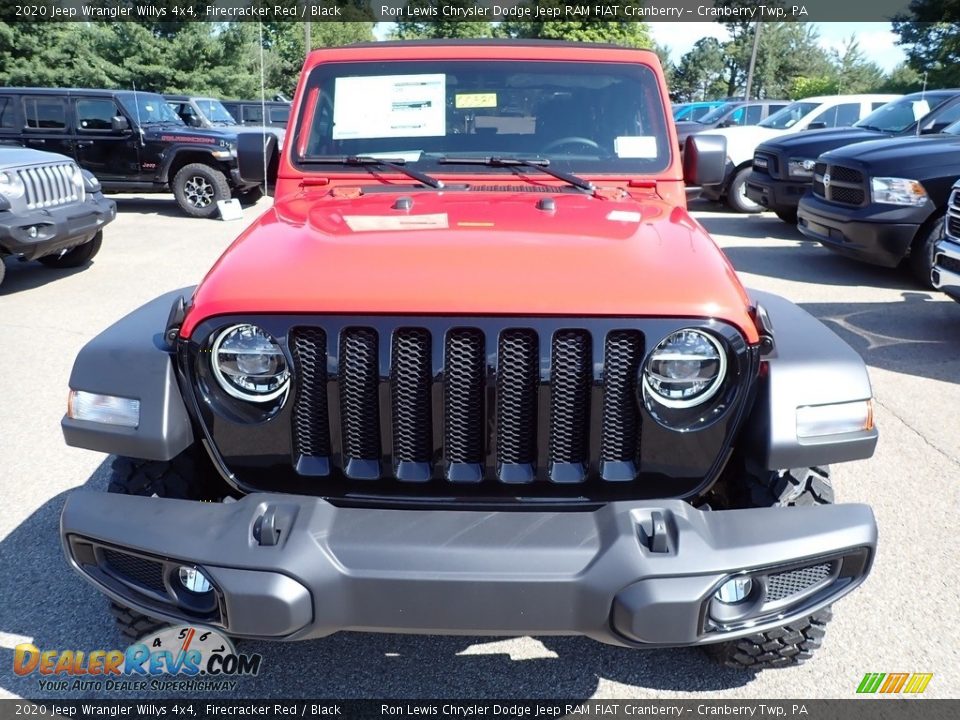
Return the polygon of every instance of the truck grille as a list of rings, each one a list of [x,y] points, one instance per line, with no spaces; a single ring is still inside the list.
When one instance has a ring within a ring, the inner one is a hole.
[[[634,330],[614,330],[603,338],[603,372],[595,383],[593,337],[586,329],[560,329],[544,335],[531,328],[504,328],[492,339],[479,328],[453,328],[437,338],[426,328],[401,327],[384,336],[371,327],[349,327],[341,331],[336,349],[328,346],[334,339],[316,327],[296,327],[289,336],[298,381],[291,426],[295,454],[314,456],[309,463],[296,462],[298,467],[331,467],[331,456],[338,454],[329,441],[339,439],[342,473],[355,481],[392,476],[399,480],[426,482],[440,473],[449,482],[477,482],[491,476],[503,483],[532,483],[543,468],[552,482],[586,481],[592,453],[599,462],[605,480],[632,480],[637,478],[640,420],[635,393],[637,372],[643,353],[643,334]],[[337,389],[327,390],[327,367],[331,354],[336,353]],[[591,452],[591,411],[598,414],[599,435]],[[435,343],[442,347],[442,367],[434,373]],[[381,377],[378,357],[389,356],[389,373]],[[385,456],[392,460],[392,468],[380,466]]]
[[[861,206],[866,204],[867,194],[864,175],[860,170],[818,162],[815,167],[813,182],[813,194],[829,201],[844,205]]]
[[[25,199],[28,209],[43,209],[78,202],[84,200],[84,192],[82,186],[75,185],[72,179],[75,173],[79,171],[73,163],[62,163],[21,168],[16,171],[25,188]]]
[[[946,234],[954,240],[960,240],[960,192],[954,189],[951,193],[947,208],[947,217]]]

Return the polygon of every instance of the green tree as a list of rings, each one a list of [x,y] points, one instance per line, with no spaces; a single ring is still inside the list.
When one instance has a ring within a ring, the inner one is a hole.
[[[912,0],[908,12],[895,16],[892,25],[893,31],[899,35],[898,44],[904,46],[909,66],[922,76],[926,76],[930,87],[955,87],[960,85],[960,0]]]
[[[877,92],[905,94],[920,91],[923,86],[923,77],[906,63],[901,63],[891,70],[889,74],[877,88]]]
[[[884,74],[880,67],[867,60],[854,36],[846,40],[842,51],[833,53],[833,59],[837,77],[838,93],[861,93],[873,91],[884,82]]]
[[[696,42],[689,52],[684,54],[675,70],[671,89],[678,101],[688,101],[710,99],[727,96],[726,74],[727,68],[724,48],[720,41],[711,37],[704,37]]]
[[[98,51],[108,34],[107,28],[96,25],[84,26],[78,23],[47,22],[43,23],[0,23],[0,85],[25,86],[46,86],[113,87],[123,73],[119,65],[104,57]]]

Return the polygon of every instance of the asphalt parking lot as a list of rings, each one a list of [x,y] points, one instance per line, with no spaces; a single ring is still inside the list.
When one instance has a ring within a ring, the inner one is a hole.
[[[238,694],[247,697],[651,698],[656,697],[748,698],[851,697],[865,672],[933,672],[926,696],[960,697],[960,560],[956,532],[960,492],[960,304],[917,287],[906,273],[870,268],[833,256],[769,214],[747,217],[720,212],[715,205],[694,204],[694,213],[723,247],[746,285],[783,294],[821,319],[861,353],[870,367],[881,439],[874,459],[833,468],[838,499],[873,504],[880,528],[880,549],[874,572],[862,588],[839,603],[822,652],[804,667],[751,675],[718,668],[694,650],[628,651],[577,638],[504,639],[345,634],[301,644],[245,644],[244,649],[264,654],[261,676],[240,683]],[[0,328],[6,369],[0,387],[0,696],[41,697],[35,677],[19,678],[12,671],[13,647],[28,640],[43,649],[109,649],[123,645],[106,613],[106,600],[66,567],[59,548],[57,521],[66,494],[77,487],[105,490],[109,475],[109,458],[63,445],[58,423],[64,411],[68,376],[76,353],[88,339],[129,311],[165,291],[196,283],[236,234],[270,202],[246,209],[243,222],[195,220],[181,216],[171,199],[120,197],[118,218],[106,231],[103,249],[89,268],[67,272],[7,260],[7,276],[0,288]],[[95,692],[57,695],[99,697]]]

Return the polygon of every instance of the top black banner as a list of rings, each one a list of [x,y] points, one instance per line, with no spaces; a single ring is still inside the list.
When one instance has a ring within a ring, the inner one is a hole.
[[[87,22],[91,21],[216,22],[249,21],[278,22],[372,21],[377,22],[415,21],[421,22],[588,21],[611,22],[693,22],[716,21],[750,22],[805,21],[887,21],[908,11],[910,0],[872,0],[868,3],[821,0],[623,0],[619,2],[566,2],[561,0],[151,0],[0,0],[0,19],[7,22]]]

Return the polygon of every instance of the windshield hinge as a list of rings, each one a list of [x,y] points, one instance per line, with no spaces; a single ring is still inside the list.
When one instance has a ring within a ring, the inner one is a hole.
[[[331,184],[329,178],[323,177],[305,177],[301,179],[300,187],[317,186],[322,186]]]
[[[628,183],[628,187],[643,188],[647,188],[656,189],[657,185],[657,182],[653,180],[639,179],[631,179]]]

